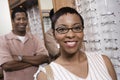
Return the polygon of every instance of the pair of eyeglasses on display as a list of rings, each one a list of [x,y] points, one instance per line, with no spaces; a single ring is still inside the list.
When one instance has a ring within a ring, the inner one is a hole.
[[[98,27],[98,23],[96,22],[97,23],[93,23],[89,22],[91,23],[86,23],[87,28],[89,28]]]
[[[114,16],[115,17],[116,16],[114,12],[109,12],[105,13],[102,13],[99,15],[104,16]]]
[[[105,47],[105,50],[114,51],[116,51],[120,48],[116,47]]]
[[[90,48],[90,51],[101,51],[101,48],[100,48],[92,47],[94,48]]]
[[[92,43],[100,43],[100,40],[90,40],[87,42]]]
[[[83,26],[79,25],[75,25],[71,28],[67,28],[67,26],[63,25],[58,26],[55,30],[59,33],[62,34],[64,34],[69,32],[69,30],[71,30],[75,33],[81,33],[83,30]]]
[[[105,37],[104,41],[107,43],[110,42],[108,43],[113,43],[117,44],[118,39],[107,39]]]
[[[92,13],[90,12],[98,13],[96,11],[98,10],[95,8],[86,8],[88,9],[84,9],[85,13]]]
[[[102,27],[103,26],[108,25],[112,25],[112,24],[116,25],[117,24],[116,21],[107,21],[105,22],[101,22]]]
[[[108,29],[110,30],[103,30],[103,33],[109,34],[112,33],[118,33],[118,32],[112,29]]]
[[[87,1],[83,1],[83,5],[87,6],[91,4],[96,4],[96,1],[94,0],[85,0]]]

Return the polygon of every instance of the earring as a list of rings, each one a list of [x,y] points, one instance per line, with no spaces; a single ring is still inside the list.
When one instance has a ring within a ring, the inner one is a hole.
[[[57,48],[60,48],[60,46],[57,42]]]

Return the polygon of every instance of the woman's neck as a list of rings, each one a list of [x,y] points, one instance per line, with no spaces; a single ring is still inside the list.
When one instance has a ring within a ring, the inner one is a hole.
[[[62,64],[67,64],[71,63],[69,64],[73,63],[77,63],[82,62],[82,61],[87,59],[85,53],[84,53],[80,51],[81,52],[74,54],[76,55],[66,56],[65,54],[65,56],[61,54],[58,58],[58,59],[55,60],[55,62]]]

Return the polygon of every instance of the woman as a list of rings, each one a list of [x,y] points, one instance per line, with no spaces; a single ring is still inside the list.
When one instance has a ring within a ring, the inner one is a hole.
[[[100,54],[83,52],[81,49],[81,47],[84,35],[83,31],[84,29],[84,24],[83,20],[81,16],[75,9],[68,7],[64,7],[62,8],[56,12],[52,18],[52,27],[54,36],[57,42],[59,43],[60,47],[60,56],[54,61],[49,64],[50,68],[51,67],[53,75],[52,73],[51,77],[53,76],[54,79],[51,80],[117,80],[115,71],[112,64],[110,60],[107,56],[103,55]],[[48,80],[48,75],[46,75],[46,71],[45,67],[41,67],[41,65],[37,73],[36,80]]]

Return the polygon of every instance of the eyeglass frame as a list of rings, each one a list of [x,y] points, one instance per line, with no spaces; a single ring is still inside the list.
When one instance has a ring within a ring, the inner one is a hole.
[[[69,32],[69,30],[70,30],[75,33],[79,33],[83,32],[84,27],[82,26],[84,25],[80,25],[79,29],[80,28],[81,28],[80,31],[77,32],[77,29],[75,32],[74,29],[77,28],[78,28],[78,26],[76,27],[76,26],[71,28],[67,28],[65,25],[64,29],[67,31],[61,33],[61,32],[57,30],[61,28],[61,29],[64,27],[58,27],[55,29],[53,30],[57,31],[57,33],[61,34],[65,34]],[[62,26],[64,26],[63,24]]]

